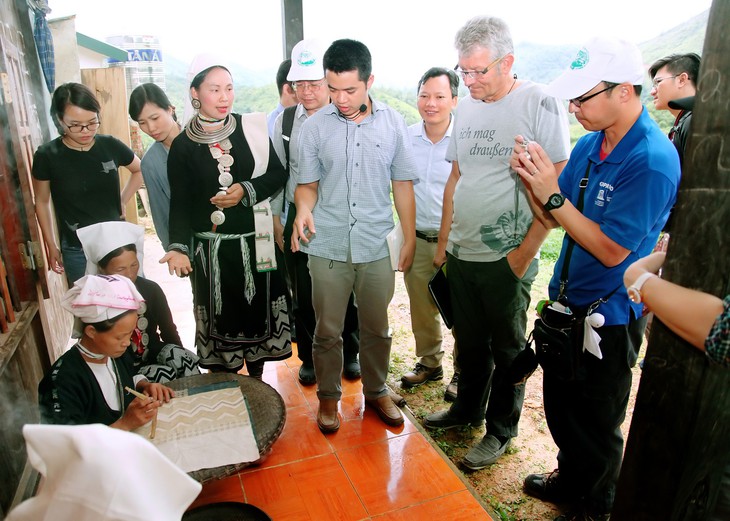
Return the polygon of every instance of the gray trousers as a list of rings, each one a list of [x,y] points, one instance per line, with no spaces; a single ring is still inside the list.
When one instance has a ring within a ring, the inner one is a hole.
[[[340,399],[343,364],[343,342],[342,335],[349,296],[354,291],[360,329],[360,360],[364,396],[369,399],[374,399],[387,395],[385,381],[387,376],[392,340],[389,327],[387,309],[394,293],[395,277],[388,258],[367,263],[355,264],[350,261],[340,262],[309,255],[309,267],[312,284],[312,303],[315,311],[316,323],[313,345],[313,360],[318,386],[317,394],[320,399]]]

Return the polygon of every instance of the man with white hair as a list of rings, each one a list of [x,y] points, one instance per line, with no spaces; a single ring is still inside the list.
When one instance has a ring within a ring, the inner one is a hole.
[[[524,481],[526,493],[546,501],[573,504],[574,510],[555,520],[606,520],[610,518],[623,451],[623,440],[620,428],[626,413],[632,378],[631,368],[635,366],[646,320],[642,315],[641,287],[645,279],[639,278],[627,292],[623,284],[623,272],[632,262],[650,253],[676,199],[680,173],[678,155],[673,145],[649,116],[640,99],[645,70],[639,49],[634,44],[610,38],[592,38],[578,53],[568,70],[546,88],[547,93],[569,101],[569,108],[589,134],[579,140],[559,178],[548,154],[538,142],[523,146],[519,135],[510,162],[535,195],[534,207],[548,227],[562,226],[567,234],[549,286],[550,299],[569,307],[574,315],[596,314],[589,322],[597,327],[603,318],[603,326],[587,333],[601,338],[598,344],[583,341],[583,333],[573,336],[580,339],[571,361],[574,372],[570,377],[544,366],[544,407],[548,425],[558,449],[558,470],[544,474],[530,474]],[[581,328],[594,328],[581,320]]]
[[[454,317],[454,333],[458,348],[457,362],[461,370],[456,399],[450,409],[429,415],[423,424],[430,429],[447,429],[465,425],[481,425],[486,418],[487,435],[466,454],[462,464],[473,471],[493,463],[504,454],[512,439],[517,436],[525,387],[513,379],[513,362],[525,344],[525,333],[531,286],[538,269],[537,253],[548,232],[540,220],[534,218],[530,203],[531,195],[509,164],[514,136],[520,134],[542,143],[549,150],[557,171],[563,168],[569,154],[567,113],[556,99],[546,95],[538,84],[518,78],[511,70],[515,59],[512,38],[505,22],[496,17],[477,17],[468,21],[456,34],[457,70],[470,94],[458,103],[446,159],[452,162],[452,169],[444,191],[442,218],[434,264],[446,263]]]

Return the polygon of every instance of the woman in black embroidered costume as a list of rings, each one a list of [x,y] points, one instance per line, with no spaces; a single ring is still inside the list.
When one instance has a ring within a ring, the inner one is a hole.
[[[155,417],[157,408],[174,396],[171,389],[158,383],[152,383],[135,372],[127,348],[137,321],[137,311],[145,301],[128,278],[119,276],[85,275],[64,296],[62,306],[75,316],[74,336],[80,340],[54,363],[50,371],[39,384],[38,394],[42,422],[46,423],[74,425],[100,423],[124,430],[132,430],[148,423]],[[125,391],[126,386],[148,395],[149,399],[134,397]]]
[[[242,116],[231,113],[234,97],[233,84],[229,70],[216,62],[194,65],[190,93],[195,114],[172,144],[168,159],[168,174],[171,190],[170,219],[170,245],[161,262],[167,262],[171,273],[181,276],[192,275],[196,324],[196,344],[201,366],[212,370],[238,372],[246,362],[249,375],[261,378],[264,361],[285,359],[292,355],[285,283],[275,263],[272,213],[267,199],[285,184],[286,174],[269,140],[264,117],[253,114]]]

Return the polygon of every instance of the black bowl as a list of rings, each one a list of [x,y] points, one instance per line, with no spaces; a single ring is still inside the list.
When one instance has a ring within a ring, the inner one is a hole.
[[[259,508],[249,504],[232,502],[219,502],[201,506],[186,512],[182,517],[182,521],[272,521],[270,517]]]

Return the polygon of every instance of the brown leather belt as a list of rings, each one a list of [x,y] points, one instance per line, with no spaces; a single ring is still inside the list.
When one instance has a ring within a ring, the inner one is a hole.
[[[424,240],[430,243],[434,243],[438,242],[438,235],[430,235],[424,232],[423,232],[416,230],[416,237]]]

